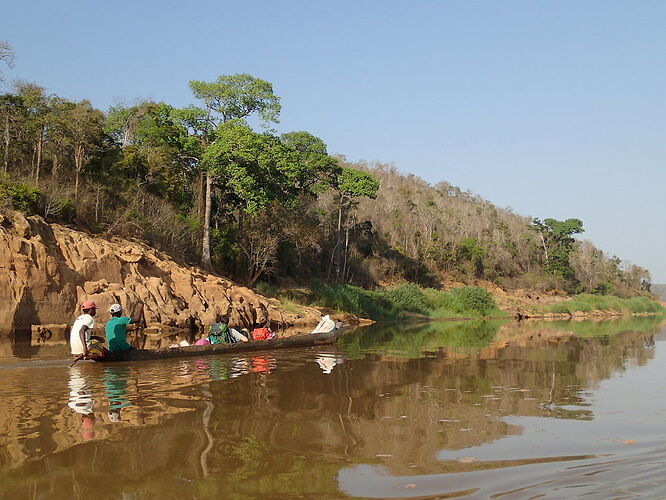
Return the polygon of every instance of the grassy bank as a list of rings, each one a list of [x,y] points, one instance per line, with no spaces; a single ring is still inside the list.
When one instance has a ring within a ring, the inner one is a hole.
[[[375,320],[392,320],[418,316],[437,319],[508,317],[507,313],[499,309],[492,295],[483,288],[475,286],[464,286],[445,291],[420,287],[413,283],[406,283],[386,288],[371,290],[347,284],[330,284],[316,281],[309,288],[294,290],[281,290],[264,283],[258,283],[257,292],[279,299],[281,307],[296,314],[302,305],[326,307],[341,313],[346,313]],[[538,307],[524,306],[526,314],[530,316],[538,316],[552,314],[563,314],[574,315],[578,313],[599,314],[666,314],[666,309],[659,303],[646,297],[636,297],[627,299],[606,295],[580,294],[568,300]]]
[[[541,308],[538,312],[543,313],[562,313],[567,314],[600,312],[619,313],[666,313],[666,309],[662,305],[655,301],[645,297],[635,297],[627,299],[623,299],[615,296],[601,295],[580,294],[567,301],[549,305]]]
[[[483,318],[491,316],[503,316],[492,296],[485,289],[475,286],[459,287],[446,292],[430,288],[422,288],[415,284],[408,283],[377,290],[369,290],[346,284],[330,284],[316,281],[309,289],[301,291],[280,291],[262,284],[257,288],[260,293],[278,298],[283,303],[292,305],[296,304],[313,305],[330,308],[338,311],[376,320],[400,319],[412,316],[420,316],[432,318]]]

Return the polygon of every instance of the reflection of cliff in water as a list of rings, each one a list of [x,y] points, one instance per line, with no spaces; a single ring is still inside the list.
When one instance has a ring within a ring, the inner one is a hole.
[[[24,496],[37,482],[37,489],[62,497],[76,486],[83,495],[92,495],[101,488],[113,497],[129,491],[146,496],[224,495],[235,498],[253,498],[260,494],[312,497],[337,496],[336,474],[341,468],[358,463],[385,462],[395,474],[442,472],[442,463],[436,460],[437,452],[481,445],[521,431],[503,421],[504,416],[528,416],[593,419],[586,406],[585,390],[631,364],[644,364],[653,356],[652,328],[606,336],[575,337],[569,329],[529,323],[509,327],[498,325],[486,346],[463,345],[462,338],[446,323],[442,334],[433,323],[407,333],[399,325],[385,344],[373,343],[369,333],[362,331],[349,337],[358,359],[348,359],[325,375],[315,359],[327,350],[276,351],[271,373],[253,372],[233,379],[223,366],[231,358],[217,357],[205,361],[162,362],[132,366],[111,389],[122,387],[133,406],[123,409],[123,424],[112,426],[101,413],[102,424],[94,441],[82,443],[80,419],[65,404],[50,419],[49,407],[54,403],[35,396],[12,400],[0,409],[0,433],[14,436],[16,445],[23,431],[12,426],[22,424],[56,443],[65,435],[77,446],[57,446],[47,455],[41,441],[35,440],[18,463],[5,456],[0,474],[0,492],[10,497]],[[409,334],[424,340],[427,354],[410,356],[396,349],[399,337]],[[25,370],[20,383],[38,395],[46,381]],[[101,478],[92,461],[114,471],[113,480]],[[11,406],[21,409],[24,421],[1,416]],[[92,391],[103,389],[104,373],[100,366]],[[213,408],[204,431],[202,415],[211,402]],[[441,334],[457,345],[437,345]],[[206,478],[201,465],[204,452],[206,456]],[[141,421],[132,413],[140,409]],[[8,394],[2,384],[0,396]],[[205,397],[200,384],[207,384]],[[68,395],[66,383],[60,391]],[[347,343],[339,351],[348,352]]]

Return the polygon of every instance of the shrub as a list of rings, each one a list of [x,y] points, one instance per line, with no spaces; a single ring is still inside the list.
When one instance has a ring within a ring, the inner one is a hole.
[[[332,284],[328,284],[320,282],[315,282],[311,287],[312,297],[315,304],[354,314],[373,319],[386,319],[395,318],[396,314],[391,310],[391,306],[377,293],[354,286],[350,285]]]
[[[475,286],[466,286],[452,289],[449,293],[452,298],[452,305],[456,311],[461,313],[472,312],[484,317],[488,316],[491,312],[497,310],[497,305],[491,294],[485,289]]]
[[[38,188],[24,183],[11,181],[5,174],[0,177],[0,199],[4,198],[16,210],[29,214],[37,214],[41,194]]]
[[[397,313],[410,312],[421,314],[426,314],[428,309],[426,302],[427,300],[423,290],[417,285],[413,283],[408,283],[392,287],[377,293],[391,305],[391,309]]]

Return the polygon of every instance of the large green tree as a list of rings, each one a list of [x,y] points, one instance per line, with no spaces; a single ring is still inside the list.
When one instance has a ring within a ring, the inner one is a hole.
[[[205,142],[204,149],[209,145],[216,136],[218,125],[233,120],[243,119],[254,115],[258,117],[263,124],[277,123],[281,107],[279,97],[274,94],[272,86],[269,82],[259,79],[248,74],[237,74],[233,75],[221,75],[214,82],[191,81],[189,85],[195,97],[203,102],[206,113],[205,117],[203,138]],[[202,243],[202,266],[211,269],[212,265],[210,247],[210,235],[213,185],[219,168],[206,168],[205,203]],[[219,138],[224,141],[224,132]],[[211,165],[211,161],[206,164]]]
[[[541,241],[547,270],[554,275],[566,279],[571,279],[574,274],[569,262],[569,257],[575,250],[575,240],[572,236],[584,232],[582,220],[572,218],[561,221],[555,219],[549,218],[542,221],[536,218],[532,220],[529,228],[537,232]]]

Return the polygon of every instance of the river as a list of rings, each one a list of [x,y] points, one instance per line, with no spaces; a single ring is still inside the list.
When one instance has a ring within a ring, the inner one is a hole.
[[[335,346],[119,364],[82,362],[69,369],[66,344],[26,340],[0,343],[0,498],[226,498],[230,499],[277,498],[583,498],[587,499],[666,498],[666,428],[666,328],[659,318],[646,317],[608,321],[548,322],[440,322],[425,324],[380,324],[347,333]]]

